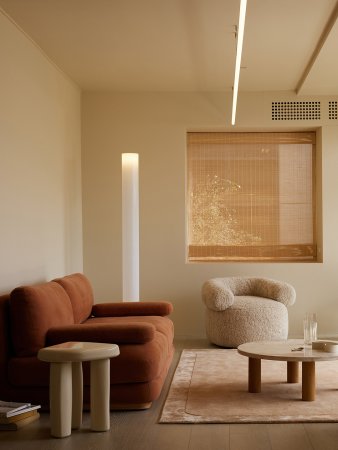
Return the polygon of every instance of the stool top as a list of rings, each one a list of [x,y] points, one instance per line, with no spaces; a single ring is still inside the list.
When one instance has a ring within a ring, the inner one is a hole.
[[[40,349],[38,353],[38,359],[48,362],[76,362],[87,361],[111,358],[120,355],[119,348],[116,344],[89,342],[66,342]]]

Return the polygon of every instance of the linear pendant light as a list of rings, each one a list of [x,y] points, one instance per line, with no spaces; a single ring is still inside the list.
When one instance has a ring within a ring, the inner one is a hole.
[[[235,71],[233,91],[232,114],[232,119],[231,121],[232,125],[235,125],[236,114],[238,91],[239,81],[241,62],[243,43],[244,35],[245,19],[246,13],[247,0],[241,0],[240,5],[239,20],[237,34],[237,45],[236,54]]]

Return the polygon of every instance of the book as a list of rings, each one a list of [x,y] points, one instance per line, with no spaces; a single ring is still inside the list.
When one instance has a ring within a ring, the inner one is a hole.
[[[29,403],[25,404],[16,404],[22,406],[10,407],[6,406],[2,406],[3,410],[0,410],[0,419],[8,418],[17,415],[30,411],[32,411],[40,408],[42,406],[38,405],[32,405]]]
[[[24,418],[15,422],[1,423],[0,424],[0,431],[6,431],[6,430],[10,431],[14,431],[19,429],[39,419],[40,415],[36,410],[35,413],[30,416]]]
[[[32,406],[30,405],[32,404],[28,403],[8,402],[0,400],[0,417],[8,416],[7,415],[7,414],[15,412],[27,407]]]
[[[0,424],[5,424],[9,423],[16,422],[32,415],[37,414],[37,410],[35,409],[36,410],[32,410],[25,412],[20,413],[22,414],[17,414],[9,417],[1,418],[0,419]]]

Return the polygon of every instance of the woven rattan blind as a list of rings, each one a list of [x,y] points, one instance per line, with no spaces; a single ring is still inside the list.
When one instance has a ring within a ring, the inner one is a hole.
[[[258,261],[316,261],[315,222],[315,132],[279,133],[235,133],[213,132],[189,132],[187,136],[187,195],[188,261],[199,261],[249,260]]]

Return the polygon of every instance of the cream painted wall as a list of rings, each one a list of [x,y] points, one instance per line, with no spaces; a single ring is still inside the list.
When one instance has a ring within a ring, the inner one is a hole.
[[[298,296],[296,304],[289,311],[291,336],[300,336],[302,332],[302,318],[306,311],[318,312],[319,336],[338,336],[338,241],[337,237],[338,221],[337,195],[338,189],[338,126],[330,124],[323,111],[323,122],[303,123],[314,128],[320,125],[319,138],[322,142],[323,164],[323,231],[324,263],[205,263],[187,264],[185,260],[185,174],[186,130],[278,130],[283,128],[271,120],[271,100],[286,99],[295,99],[292,94],[283,93],[267,94],[240,94],[237,125],[235,129],[229,127],[230,96],[218,94],[190,94],[186,93],[166,94],[115,94],[86,92],[83,97],[82,119],[83,167],[84,268],[93,283],[98,301],[120,300],[122,291],[121,263],[121,152],[138,152],[140,156],[140,260],[141,299],[166,299],[173,302],[175,309],[173,316],[177,336],[204,336],[204,307],[201,301],[200,291],[202,283],[210,277],[247,275],[270,277],[287,281],[295,286]]]
[[[81,142],[80,123],[81,94],[80,89],[55,67],[42,53],[0,10],[0,215],[0,292],[5,293],[20,284],[39,282],[74,271],[82,271],[82,217],[81,194]]]

